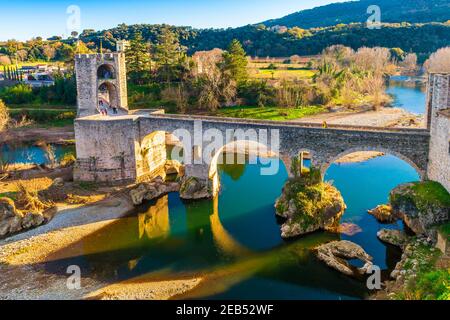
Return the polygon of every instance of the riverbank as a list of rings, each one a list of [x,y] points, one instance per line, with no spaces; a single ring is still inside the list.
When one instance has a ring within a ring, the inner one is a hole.
[[[69,275],[64,272],[48,272],[44,265],[50,261],[68,258],[77,254],[76,244],[91,236],[100,230],[113,224],[119,219],[124,219],[134,208],[128,195],[118,194],[96,203],[85,206],[60,206],[56,215],[49,223],[37,228],[0,241],[0,293],[0,299],[87,299],[168,299],[174,296],[182,294],[191,289],[199,283],[201,279],[197,278],[182,280],[178,279],[173,281],[155,281],[140,283],[136,278],[132,281],[110,285],[102,279],[81,275],[81,290],[68,290],[67,281]]]
[[[11,129],[3,132],[0,135],[0,143],[27,143],[40,141],[44,141],[51,144],[63,144],[72,143],[75,137],[73,124],[69,126],[59,127],[27,127]]]

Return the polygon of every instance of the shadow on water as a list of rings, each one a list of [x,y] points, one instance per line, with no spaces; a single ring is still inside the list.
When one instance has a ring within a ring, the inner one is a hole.
[[[356,223],[362,231],[351,236],[320,232],[289,241],[281,240],[280,227],[273,206],[287,178],[287,173],[284,166],[276,176],[261,176],[259,164],[221,167],[222,192],[215,201],[183,202],[175,192],[137,209],[132,215],[115,221],[67,247],[51,254],[44,266],[48,273],[65,274],[67,267],[75,264],[81,267],[82,273],[109,283],[126,280],[147,281],[173,280],[201,277],[202,281],[196,288],[178,298],[291,299],[363,299],[368,293],[363,282],[351,279],[325,266],[316,259],[311,249],[320,244],[339,239],[348,239],[362,246],[382,269],[392,269],[399,257],[396,249],[383,245],[376,237],[376,232],[383,227],[401,228],[401,225],[380,225],[366,210],[387,201],[389,191],[399,183],[417,180],[417,175],[410,166],[395,157],[386,156],[355,164],[332,165],[326,175],[326,180],[333,180],[345,198],[348,208],[342,222]]]

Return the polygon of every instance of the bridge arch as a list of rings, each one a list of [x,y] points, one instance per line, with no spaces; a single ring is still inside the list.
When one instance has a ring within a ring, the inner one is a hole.
[[[413,161],[407,157],[400,153],[392,150],[383,148],[375,147],[356,147],[348,149],[328,159],[325,163],[320,166],[322,177],[324,177],[326,172],[331,165],[338,160],[344,157],[353,153],[362,152],[366,152],[370,151],[375,152],[380,152],[385,154],[394,156],[404,161],[414,168],[418,174],[421,180],[425,179],[426,174],[424,170],[420,169],[420,167]]]
[[[108,106],[114,107],[118,107],[119,105],[119,99],[117,87],[112,83],[107,81],[103,81],[99,86],[98,91],[98,102],[99,104],[101,100],[104,104],[106,102]]]
[[[167,160],[176,160],[182,164],[184,161],[185,148],[177,136],[169,132],[161,130],[157,130],[150,133],[141,138],[135,145],[136,169],[138,177],[146,177],[158,171],[159,172],[165,165]]]
[[[97,70],[97,78],[100,80],[116,79],[116,72],[114,67],[110,64],[103,64],[99,66]]]

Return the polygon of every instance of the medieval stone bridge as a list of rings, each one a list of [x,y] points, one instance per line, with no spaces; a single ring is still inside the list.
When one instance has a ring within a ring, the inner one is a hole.
[[[171,133],[181,141],[187,155],[192,150],[194,164],[191,164],[193,175],[206,175],[214,170],[204,156],[201,162],[195,163],[195,150],[202,154],[206,144],[208,132],[213,132],[224,138],[222,145],[243,141],[252,141],[278,155],[289,169],[291,158],[307,151],[311,156],[312,164],[324,172],[331,163],[344,155],[358,151],[380,151],[397,156],[412,165],[423,178],[427,168],[430,137],[429,131],[417,129],[392,129],[368,127],[342,126],[330,126],[326,128],[313,124],[234,119],[213,117],[170,115],[142,112],[123,116],[101,116],[97,115],[76,119],[76,136],[78,161],[77,178],[81,180],[115,181],[120,180],[133,181],[148,173],[149,167],[145,162],[152,161],[166,160],[155,157],[155,150],[144,152],[150,148],[157,148],[165,143],[165,133]],[[212,152],[221,152],[222,149],[217,148]],[[261,133],[266,139],[261,143]]]
[[[415,168],[421,177],[439,181],[450,191],[450,74],[431,74],[428,82],[426,111],[427,129],[403,129],[330,125],[326,128],[313,124],[183,115],[166,115],[160,110],[147,110],[129,111],[126,90],[125,56],[123,52],[107,54],[78,55],[75,60],[78,96],[78,117],[75,121],[75,130],[77,161],[73,178],[82,181],[138,181],[164,165],[166,161],[166,134],[172,134],[183,143],[185,160],[194,160],[186,164],[186,175],[207,179],[216,179],[217,154],[221,154],[226,146],[235,145],[242,141],[250,141],[258,146],[257,153],[274,154],[281,158],[289,171],[291,158],[306,152],[312,157],[312,164],[324,173],[331,163],[344,155],[358,151],[379,151],[399,157]],[[99,102],[119,109],[118,114],[105,116],[99,114]],[[223,138],[210,149],[208,143],[219,136]]]

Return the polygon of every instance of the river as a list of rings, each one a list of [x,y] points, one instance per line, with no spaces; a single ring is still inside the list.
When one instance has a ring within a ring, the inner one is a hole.
[[[392,106],[402,108],[412,113],[420,115],[425,113],[426,95],[426,87],[420,78],[415,77],[399,76],[394,76],[390,78],[387,87],[385,91],[393,97],[393,101]]]
[[[147,275],[147,281],[167,280],[201,276],[204,280],[200,286],[180,298],[237,299],[363,299],[369,294],[363,282],[351,279],[328,268],[316,259],[311,250],[314,246],[331,240],[348,239],[362,246],[374,259],[374,263],[387,272],[392,270],[401,255],[397,249],[382,244],[375,235],[382,228],[402,228],[401,224],[389,226],[380,224],[366,211],[388,200],[389,190],[401,183],[419,180],[418,174],[408,164],[393,156],[384,156],[360,163],[334,164],[328,169],[325,179],[334,183],[342,193],[348,207],[341,222],[356,224],[361,231],[353,235],[342,235],[319,232],[285,242],[280,236],[280,221],[275,217],[274,204],[288,175],[284,167],[275,176],[261,176],[259,164],[225,165],[220,168],[222,191],[216,201],[182,202],[176,192],[138,209],[133,216],[119,220],[61,252],[65,256],[70,252],[69,258],[58,259],[56,254],[46,266],[48,273],[64,272],[68,265],[76,264],[82,267],[82,273],[110,283]]]

